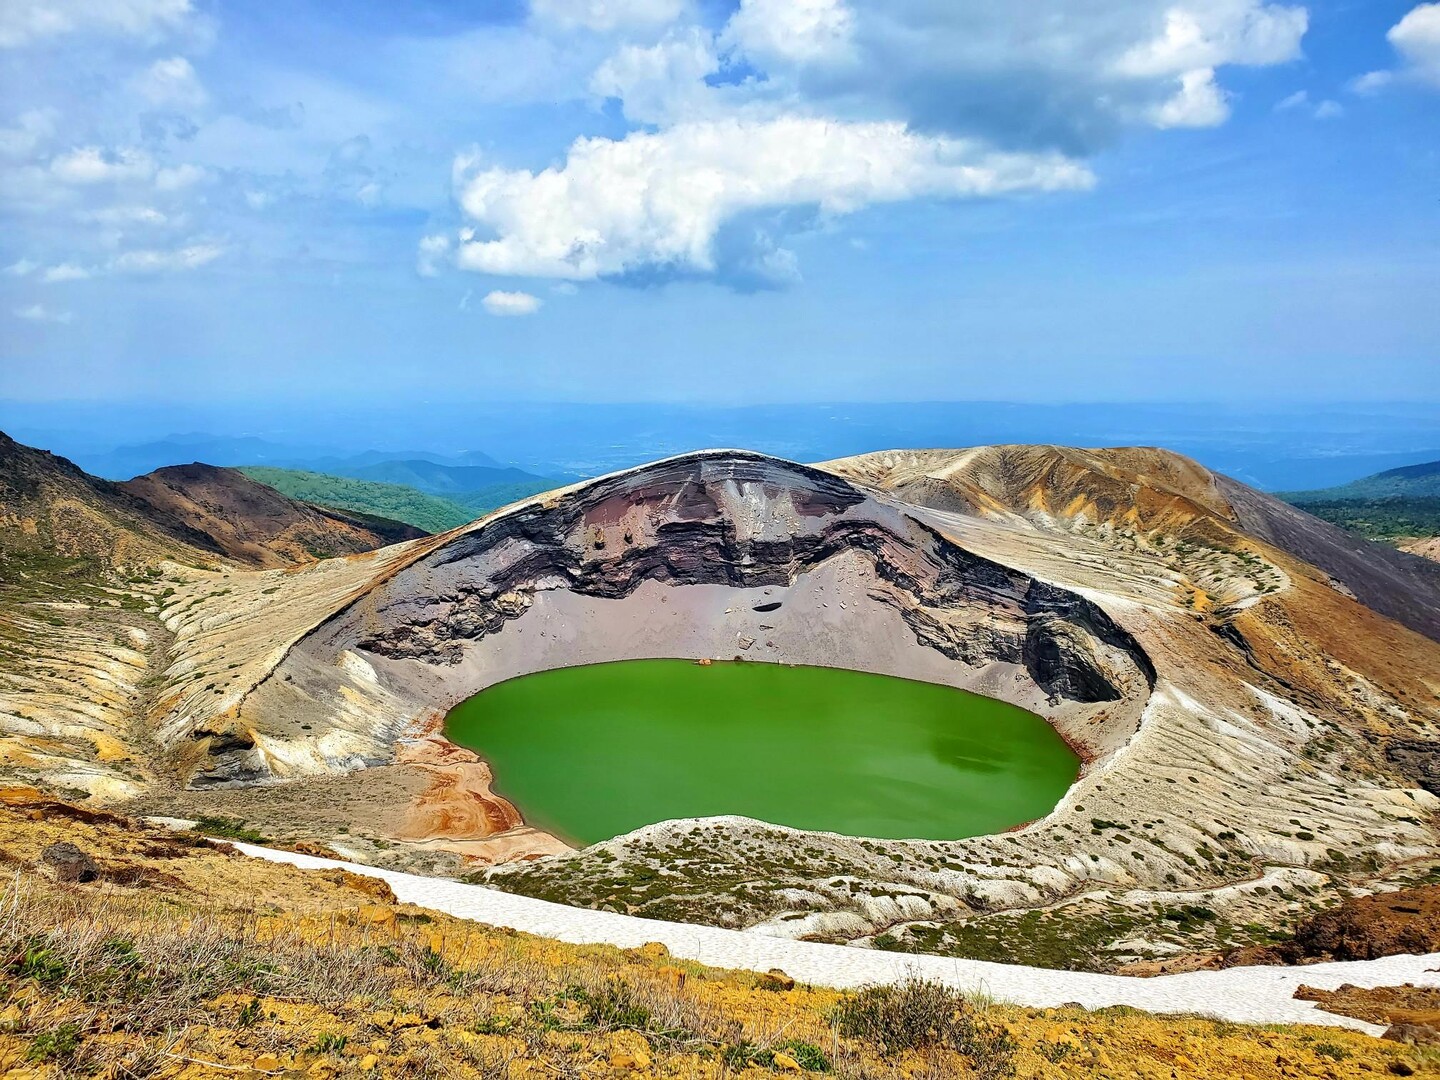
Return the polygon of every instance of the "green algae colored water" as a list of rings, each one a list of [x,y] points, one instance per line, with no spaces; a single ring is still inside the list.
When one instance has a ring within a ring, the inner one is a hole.
[[[567,668],[516,678],[490,687],[451,710],[445,727],[451,741],[476,751],[493,765],[497,791],[515,803],[527,821],[575,843],[590,844],[666,819],[734,814],[804,829],[880,838],[955,839],[999,831],[1048,814],[1078,774],[1078,760],[1047,722],[1015,706],[943,686],[839,669],[728,662],[702,666],[686,660],[643,660]]]

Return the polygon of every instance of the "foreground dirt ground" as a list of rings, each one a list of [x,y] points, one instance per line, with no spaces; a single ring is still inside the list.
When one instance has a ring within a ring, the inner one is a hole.
[[[504,1078],[722,1078],[827,1073],[852,1080],[940,1080],[952,1077],[1333,1077],[1436,1074],[1440,1058],[1427,1049],[1330,1029],[1246,1027],[1194,1018],[1158,1018],[1128,1010],[1031,1010],[961,1000],[921,988],[856,995],[792,985],[786,977],[716,971],[672,958],[659,945],[633,950],[571,946],[480,926],[394,903],[383,884],[344,873],[308,873],[245,858],[220,845],[57,802],[29,788],[0,790],[0,859],[6,870],[0,925],[0,1075],[12,1077],[414,1076]],[[1385,1004],[1371,1001],[1366,1016],[1385,1021]],[[1414,1003],[1397,993],[1395,1006],[1413,1012]]]

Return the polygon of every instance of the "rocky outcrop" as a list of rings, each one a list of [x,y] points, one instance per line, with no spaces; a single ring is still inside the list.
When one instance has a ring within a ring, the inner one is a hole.
[[[993,662],[1021,665],[1051,698],[1087,703],[1120,700],[1136,671],[1153,682],[1153,669],[1133,639],[1092,602],[974,555],[890,507],[881,507],[835,477],[757,457],[730,455],[724,458],[694,457],[627,474],[559,497],[552,504],[523,508],[422,557],[366,603],[369,608],[356,648],[382,658],[450,665],[529,610],[537,593],[558,588],[608,601],[629,598],[644,581],[673,587],[709,585],[742,590],[783,589],[835,558],[854,554],[870,568],[877,589],[911,627],[917,642],[971,668]],[[754,606],[759,613],[777,612],[782,602]]]

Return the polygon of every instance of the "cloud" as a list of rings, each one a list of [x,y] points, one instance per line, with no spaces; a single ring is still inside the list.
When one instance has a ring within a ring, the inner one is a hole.
[[[39,268],[39,263],[28,259],[22,258],[4,268],[6,273],[11,276],[20,277],[25,277],[29,275]]]
[[[685,9],[684,0],[532,0],[531,9],[534,19],[566,29],[582,28],[594,31],[612,31],[665,26],[677,20]]]
[[[438,275],[443,264],[448,261],[448,256],[452,245],[449,237],[439,234],[423,237],[418,247],[416,269],[421,276],[434,277]]]
[[[1180,87],[1173,96],[1150,109],[1147,115],[1153,125],[1160,129],[1183,127],[1214,127],[1224,122],[1229,114],[1226,94],[1216,83],[1213,69],[1205,68],[1186,72],[1180,76]]]
[[[848,52],[855,25],[855,15],[843,0],[741,0],[740,7],[728,22],[723,38],[727,45],[738,48],[748,56],[759,61],[782,61],[802,63],[836,60]]]
[[[1387,34],[1387,38],[1406,63],[1408,71],[1425,81],[1440,87],[1440,3],[1419,4],[1403,17]]]
[[[155,249],[139,249],[126,252],[111,260],[110,269],[123,273],[155,273],[196,269],[206,265],[224,254],[225,248],[215,243],[195,243],[181,248],[169,250]]]
[[[14,316],[27,321],[67,324],[73,320],[73,313],[66,311],[58,311],[37,303],[26,307],[17,308],[13,310]]]
[[[684,32],[673,34],[653,46],[625,45],[603,63],[591,79],[591,90],[599,96],[621,100],[627,117],[637,122],[658,123],[695,116],[706,108],[715,95],[705,80],[721,68],[711,35],[697,27]]]
[[[1328,99],[1313,104],[1307,90],[1299,90],[1279,101],[1274,107],[1274,112],[1304,112],[1318,120],[1334,119],[1344,115],[1346,109],[1336,101]]]
[[[44,270],[40,276],[40,280],[46,283],[59,283],[78,280],[85,280],[92,276],[91,271],[84,267],[71,263],[62,263]]]
[[[1254,2],[1250,0],[1215,0],[1209,3],[1178,4],[1165,10],[1163,31],[1127,49],[1114,66],[1119,74],[1142,77],[1182,74],[1225,64],[1274,65],[1297,57],[1299,43],[1309,25],[1306,8]],[[1112,5],[1113,8],[1125,7],[1142,14],[1150,4]]]
[[[1392,71],[1379,70],[1367,73],[1352,80],[1348,85],[1348,89],[1355,93],[1363,95],[1371,95],[1379,92],[1392,83],[1395,77]]]
[[[564,166],[539,172],[479,169],[467,158],[456,164],[461,209],[491,237],[461,237],[456,258],[461,268],[495,274],[514,274],[582,280],[660,267],[705,274],[717,270],[713,241],[725,221],[755,210],[802,205],[833,215],[853,212],[871,204],[929,196],[966,197],[1088,188],[1094,180],[1087,168],[1059,155],[996,153],[968,141],[919,135],[899,123],[841,123],[801,116],[762,121],[732,120],[681,124],[657,133],[636,132],[621,140],[582,138],[573,143]]]
[[[1086,0],[1028,0],[1024,3],[941,3],[934,0],[751,0],[740,8],[719,36],[764,73],[754,84],[755,95],[803,102],[809,110],[851,119],[898,118],[916,129],[986,140],[1009,149],[1054,149],[1073,154],[1092,154],[1135,126],[1181,127],[1221,124],[1229,114],[1219,74],[1227,66],[1269,66],[1297,58],[1308,23],[1306,8],[1254,0]],[[823,47],[789,24],[806,14],[823,28]],[[774,42],[763,44],[765,26],[774,33]],[[762,25],[750,27],[750,18],[767,15]]]
[[[91,34],[153,39],[179,28],[192,14],[191,0],[35,0],[6,0],[0,7],[0,48],[13,48],[28,45],[49,38],[72,34]]]
[[[542,307],[542,302],[538,297],[524,292],[504,291],[492,291],[481,300],[482,305],[489,314],[497,316],[525,316],[535,314]]]
[[[1415,7],[1387,32],[1387,39],[1402,61],[1401,67],[1393,70],[1378,70],[1361,75],[1349,83],[1348,89],[1359,95],[1373,95],[1400,81],[1423,83],[1440,87],[1440,3],[1424,3]]]
[[[133,80],[133,89],[153,105],[180,109],[196,109],[206,104],[208,96],[189,60],[182,56],[176,56],[158,60]]]
[[[134,225],[161,226],[169,223],[169,217],[159,210],[148,206],[115,206],[98,209],[78,212],[76,216],[80,222],[113,226]]]
[[[172,167],[159,168],[154,177],[156,190],[163,192],[173,192],[187,188],[204,180],[209,176],[208,169],[188,163]]]
[[[143,181],[151,179],[155,174],[155,164],[148,154],[132,148],[106,150],[96,146],[84,146],[59,155],[50,162],[50,173],[62,183],[81,185]]]
[[[58,111],[50,108],[28,110],[20,115],[15,127],[0,127],[0,158],[19,160],[31,157],[43,143],[54,136],[59,116]]]

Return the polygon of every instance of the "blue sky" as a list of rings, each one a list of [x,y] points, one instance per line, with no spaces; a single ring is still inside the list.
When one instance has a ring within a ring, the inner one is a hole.
[[[1147,0],[498,0],[488,3],[307,3],[302,0],[8,0],[0,27],[0,397],[24,400],[514,400],[759,402],[812,400],[1211,401],[1440,401],[1440,3]]]

